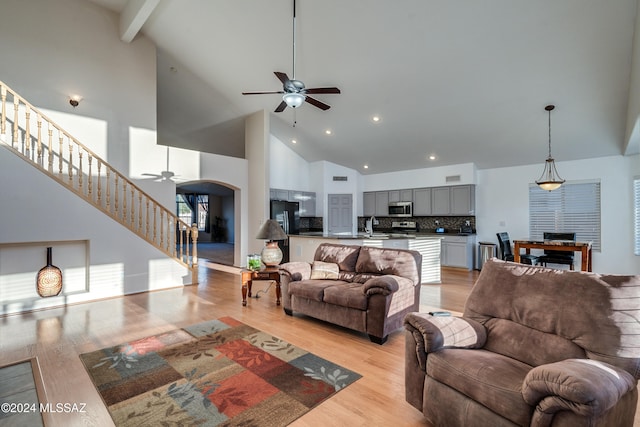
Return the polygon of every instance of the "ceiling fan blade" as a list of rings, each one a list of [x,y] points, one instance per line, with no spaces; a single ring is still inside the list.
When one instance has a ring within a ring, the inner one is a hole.
[[[283,100],[274,111],[274,112],[278,113],[284,111],[286,109],[287,105]]]
[[[149,176],[157,178],[162,178],[162,175],[149,173],[143,173],[140,175],[145,176]]]
[[[331,107],[330,106],[326,104],[311,97],[307,96],[306,95],[305,101],[313,105],[318,108],[322,109],[323,110],[327,110]]]
[[[268,94],[282,94],[285,92],[283,91],[264,91],[260,92],[242,92],[243,95],[251,95]]]
[[[322,88],[311,88],[305,89],[305,93],[310,94],[341,94],[340,90],[336,87],[326,87]]]
[[[290,80],[287,75],[286,73],[276,71],[274,73],[279,80],[283,83],[283,85],[288,81]]]

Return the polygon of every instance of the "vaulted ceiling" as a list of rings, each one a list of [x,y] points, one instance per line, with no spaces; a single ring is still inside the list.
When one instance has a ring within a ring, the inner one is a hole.
[[[474,162],[480,169],[544,162],[549,137],[547,104],[557,105],[551,116],[552,152],[557,161],[638,153],[637,143],[629,137],[629,99],[640,95],[631,93],[631,75],[638,0],[481,0],[348,0],[297,0],[295,77],[310,87],[338,86],[342,94],[313,96],[332,107],[325,112],[307,103],[297,109],[271,114],[271,132],[308,161],[326,160],[358,170],[364,174]],[[282,99],[280,95],[242,96],[242,91],[277,91],[283,88],[273,71],[285,72],[293,79],[292,0],[90,0],[121,15],[121,39],[134,42],[138,30],[158,45],[158,119],[159,143],[232,156],[243,156],[244,117],[259,110],[273,111]]]

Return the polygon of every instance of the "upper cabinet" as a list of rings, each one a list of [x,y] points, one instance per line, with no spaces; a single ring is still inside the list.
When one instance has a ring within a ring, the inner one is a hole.
[[[475,185],[462,185],[458,186],[436,187],[432,188],[432,216],[441,215],[462,216],[475,215]]]
[[[363,216],[369,217],[371,216],[375,216],[375,210],[376,206],[375,199],[375,192],[363,192]]]
[[[390,196],[389,191],[380,191],[376,192],[363,192],[363,216],[388,216],[388,207],[390,200]]]
[[[430,216],[432,212],[431,188],[417,188],[413,190],[413,216]]]
[[[475,215],[475,185],[464,185],[460,186],[456,186],[450,187],[450,193],[451,215],[458,215],[462,216],[471,215]]]
[[[381,191],[379,192],[375,192],[375,216],[388,216],[389,196],[389,191]]]
[[[450,187],[435,187],[431,189],[432,203],[432,209],[431,214],[435,216],[448,215],[451,213],[450,206]]]
[[[270,190],[270,200],[283,200],[297,202],[299,203],[299,213],[301,217],[316,217],[316,193],[312,192],[293,190],[276,189],[272,188]]]
[[[281,200],[288,201],[289,199],[289,190],[277,189],[271,188],[270,191],[270,200]]]
[[[455,186],[429,187],[400,190],[369,192],[363,192],[363,216],[388,216],[388,203],[395,202],[413,201],[413,216],[464,216],[475,215],[475,185],[459,185]]]
[[[394,190],[388,191],[389,202],[413,202],[413,189],[404,189],[402,190]]]

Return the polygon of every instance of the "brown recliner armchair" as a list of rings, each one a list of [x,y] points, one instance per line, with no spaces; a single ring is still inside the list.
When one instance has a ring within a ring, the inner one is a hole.
[[[486,263],[468,298],[462,317],[436,317],[420,313],[410,313],[405,318],[406,342],[405,384],[407,401],[421,411],[434,426],[567,426],[633,426],[638,394],[636,386],[640,373],[640,276],[605,275],[524,265],[493,259]]]

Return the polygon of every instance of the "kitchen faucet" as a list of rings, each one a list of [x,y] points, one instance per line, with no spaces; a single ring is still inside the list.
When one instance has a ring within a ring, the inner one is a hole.
[[[366,220],[365,225],[365,233],[369,235],[372,235],[373,233],[373,225],[375,221],[375,216],[371,216],[370,219]]]

